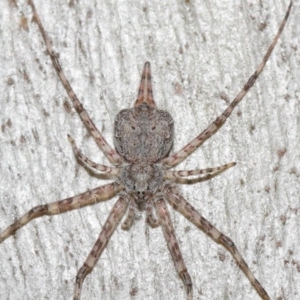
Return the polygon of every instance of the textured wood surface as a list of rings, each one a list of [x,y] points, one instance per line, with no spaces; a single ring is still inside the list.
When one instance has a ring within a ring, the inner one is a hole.
[[[276,32],[289,2],[268,0],[260,4],[254,1],[215,1],[211,3],[200,1],[178,1],[171,5],[170,1],[122,1],[108,4],[103,1],[47,2],[36,1],[36,5],[46,29],[60,58],[61,64],[75,91],[108,141],[112,143],[114,117],[120,109],[131,107],[136,97],[142,68],[145,61],[150,60],[152,69],[154,97],[158,107],[169,111],[175,120],[175,140],[174,149],[178,150],[209,124],[238,92],[257,66]],[[223,128],[177,169],[207,168],[236,160],[237,165],[213,180],[182,188],[185,198],[219,229],[232,239],[255,274],[273,299],[296,299],[299,295],[300,267],[299,236],[300,220],[299,201],[300,187],[299,118],[300,70],[299,37],[299,3],[295,1],[292,13],[285,29],[262,75]],[[100,163],[107,163],[81,123],[55,73],[36,25],[31,23],[32,11],[25,1],[3,1],[0,16],[0,79],[0,228],[4,229],[18,217],[34,206],[77,194],[105,183],[99,178],[91,177],[85,169],[77,164],[66,135],[70,133],[87,156]],[[0,299],[72,299],[75,274],[90,251],[111,208],[117,199],[57,216],[35,220],[22,229],[13,237],[0,244]],[[146,226],[143,218],[128,232],[118,229],[93,272],[87,277],[83,290],[83,299],[185,299],[185,290],[175,270],[160,228],[152,229]],[[171,210],[171,216],[181,249],[193,281],[195,299],[258,299],[257,294],[228,253],[179,215]]]

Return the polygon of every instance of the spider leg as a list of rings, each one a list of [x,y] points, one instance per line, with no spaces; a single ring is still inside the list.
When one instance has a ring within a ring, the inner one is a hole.
[[[39,205],[33,208],[26,213],[20,218],[2,232],[0,234],[0,243],[13,234],[32,220],[39,217],[46,215],[51,215],[60,214],[74,209],[78,209],[85,206],[95,204],[99,202],[107,200],[113,197],[123,189],[123,185],[117,181],[106,185],[104,185],[76,196],[57,201],[43,205]]]
[[[150,62],[145,62],[142,74],[138,93],[138,97],[134,104],[135,108],[143,103],[147,103],[150,106],[156,108],[156,104],[154,100],[153,95],[151,79],[151,73]]]
[[[127,215],[124,222],[122,223],[121,228],[124,230],[129,230],[131,227],[132,226],[135,214],[135,204],[134,199],[131,199],[130,201],[128,210]]]
[[[93,269],[106,246],[107,246],[108,242],[124,214],[125,214],[129,201],[125,197],[121,196],[120,197],[113,207],[107,219],[97,240],[87,258],[83,265],[79,270],[76,276],[76,279],[74,295],[74,300],[79,300],[81,295],[82,285],[85,278]]]
[[[215,177],[219,175],[226,170],[227,170],[227,168],[223,169],[221,165],[220,167],[220,170],[214,170],[214,172],[212,173],[208,173],[198,176],[190,178],[180,177],[172,176],[172,172],[170,171],[166,171],[165,169],[165,172],[169,172],[167,176],[165,175],[164,179],[169,180],[175,183],[180,184],[190,184],[188,185],[194,184],[205,181],[210,180]],[[233,165],[236,163],[231,163],[228,165],[233,164]]]
[[[230,163],[228,163],[221,166],[211,168],[196,170],[182,170],[176,171],[165,170],[164,175],[164,177],[165,179],[174,181],[177,178],[187,177],[191,176],[200,175],[205,175],[215,173],[220,173],[236,165],[235,161]]]
[[[80,117],[83,123],[87,128],[106,157],[113,165],[120,165],[123,161],[122,157],[110,146],[103,136],[99,131],[93,122],[74,92],[62,69],[57,56],[55,54],[52,48],[52,46],[45,31],[33,2],[33,0],[29,0],[28,2],[32,9],[35,20],[37,23],[40,31],[44,40],[47,50],[48,54],[49,54],[55,69],[66,91],[73,103],[74,107],[76,111]]]
[[[175,265],[175,267],[185,286],[187,294],[187,300],[192,300],[193,298],[192,283],[191,278],[188,272],[177,241],[174,230],[168,210],[163,197],[161,195],[155,199],[155,207],[159,222],[162,227],[163,231],[167,244],[168,248],[170,252]]]
[[[288,9],[276,35],[273,40],[261,62],[254,73],[252,75],[242,89],[231,103],[223,113],[219,116],[203,131],[194,139],[180,150],[167,157],[162,160],[162,164],[166,167],[170,168],[178,164],[191,154],[211,136],[217,132],[225,122],[231,114],[234,109],[240,102],[247,93],[261,73],[275,46],[283,30],[290,13],[292,2],[290,2]]]
[[[119,169],[117,168],[106,166],[107,165],[98,164],[92,161],[84,155],[82,153],[77,146],[73,138],[68,134],[69,143],[70,142],[74,153],[77,159],[83,163],[86,166],[91,169],[92,169],[103,172],[105,174],[103,175],[107,175],[110,177],[114,177],[119,174]]]
[[[191,222],[195,224],[201,230],[215,241],[223,246],[228,250],[236,261],[239,267],[244,273],[247,277],[262,299],[266,300],[270,300],[270,297],[251,271],[240,253],[233,242],[230,238],[226,236],[215,227],[208,221],[199,213],[177,192],[175,188],[170,185],[165,187],[165,192],[167,196],[167,199],[172,206]]]
[[[146,204],[146,222],[153,228],[155,228],[159,226],[160,225],[158,220],[153,214],[153,206],[152,202],[148,201]]]

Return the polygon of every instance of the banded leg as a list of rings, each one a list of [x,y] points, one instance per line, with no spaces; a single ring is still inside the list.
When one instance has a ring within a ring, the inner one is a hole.
[[[107,246],[108,242],[120,221],[124,215],[126,211],[128,204],[128,200],[121,196],[115,204],[112,209],[107,219],[97,240],[87,258],[83,265],[79,270],[76,276],[76,279],[74,295],[74,300],[79,300],[81,295],[82,285],[85,278],[93,269],[106,246]]]
[[[215,241],[225,247],[231,254],[237,263],[239,267],[244,273],[262,299],[266,300],[270,300],[270,298],[266,291],[255,277],[249,268],[247,264],[231,239],[225,235],[217,229],[199,213],[177,192],[176,189],[169,185],[169,187],[165,187],[165,191],[167,195],[167,198],[170,204],[185,217],[191,222],[195,224],[201,230]]]
[[[92,161],[84,155],[82,153],[77,146],[73,138],[68,134],[69,143],[70,142],[74,153],[77,159],[83,163],[86,166],[91,169],[92,169],[103,172],[105,174],[103,175],[107,175],[110,177],[114,177],[119,174],[119,169],[117,168],[106,166],[107,165],[98,164]]]
[[[202,132],[194,139],[180,150],[162,160],[163,165],[169,168],[174,166],[178,164],[191,154],[211,136],[217,132],[225,122],[231,114],[234,109],[240,102],[250,89],[258,78],[271,54],[283,30],[290,13],[292,2],[290,2],[288,9],[284,18],[280,26],[278,31],[261,62],[254,73],[252,75],[242,89],[231,103],[223,113],[218,117]]]
[[[186,184],[190,185],[206,181],[213,179],[215,177],[220,175],[224,170],[221,170],[214,173],[208,173],[208,174],[195,177],[190,178],[178,177],[174,177],[170,179],[173,182],[179,184]]]
[[[51,215],[60,214],[74,209],[78,209],[85,206],[95,204],[99,202],[107,200],[113,197],[123,189],[123,185],[116,181],[116,182],[105,185],[86,192],[79,195],[61,200],[43,205],[39,205],[35,207],[30,210],[6,229],[0,233],[0,243],[12,235],[18,230],[34,219],[46,215]]]
[[[129,230],[131,227],[133,223],[135,215],[135,207],[136,205],[133,199],[130,200],[130,201],[128,210],[127,215],[123,223],[122,222],[121,228],[124,230]]]
[[[200,175],[205,175],[215,173],[220,173],[236,165],[235,161],[231,163],[225,164],[221,166],[217,167],[204,169],[196,170],[182,170],[176,171],[166,170],[164,173],[164,177],[165,179],[174,181],[177,178],[187,177],[191,176]]]
[[[33,2],[33,0],[27,0],[32,9],[35,20],[37,22],[39,29],[41,33],[47,49],[48,54],[49,54],[52,61],[54,67],[62,83],[62,84],[70,98],[73,103],[74,107],[76,111],[80,117],[83,123],[87,128],[106,157],[113,165],[121,165],[123,161],[122,157],[111,147],[99,131],[93,122],[74,92],[61,67],[58,58],[53,51],[52,46],[45,31]]]
[[[161,197],[154,201],[156,202],[154,203],[159,222],[162,227],[163,231],[167,244],[168,248],[170,252],[175,265],[175,267],[185,286],[186,291],[187,295],[187,300],[192,300],[193,298],[192,283],[191,278],[188,272],[186,267],[175,235],[173,226],[171,222],[171,218],[164,200],[162,197]]]
[[[158,219],[154,216],[153,211],[153,206],[152,202],[150,202],[148,201],[146,205],[146,222],[153,228],[155,228],[159,226],[160,225]]]

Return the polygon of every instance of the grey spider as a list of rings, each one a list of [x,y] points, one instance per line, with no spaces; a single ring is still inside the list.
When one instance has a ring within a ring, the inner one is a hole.
[[[55,69],[74,106],[82,121],[89,131],[102,151],[113,167],[98,164],[85,157],[77,147],[72,137],[68,137],[76,156],[83,164],[89,168],[100,171],[109,179],[116,179],[113,183],[107,184],[73,197],[34,207],[11,225],[0,234],[0,243],[10,236],[33,219],[41,216],[58,214],[85,206],[108,200],[115,196],[119,197],[109,215],[96,242],[86,260],[76,275],[74,299],[80,299],[82,287],[85,278],[93,269],[113,233],[123,216],[127,213],[122,229],[128,230],[132,225],[137,211],[145,211],[148,224],[152,227],[161,226],[176,269],[185,287],[188,300],[193,298],[191,277],[188,272],[177,241],[166,202],[215,241],[225,247],[230,253],[262,299],[270,299],[268,294],[253,274],[237,249],[232,240],[222,233],[196,211],[181,195],[175,184],[191,182],[189,177],[193,176],[193,183],[215,176],[236,164],[234,162],[217,167],[198,170],[171,171],[170,169],[182,162],[210,137],[220,129],[235,108],[252,86],[262,71],[286,23],[292,6],[291,2],[277,33],[258,67],[239,93],[222,114],[194,139],[180,150],[170,155],[174,137],[174,123],[170,114],[166,111],[157,109],[152,93],[150,63],[146,62],[143,70],[137,99],[133,108],[120,111],[116,116],[114,130],[114,138],[115,150],[111,147],[96,127],[74,92],[63,72],[46,34],[35,7],[33,1],[29,0],[34,16],[43,38]]]

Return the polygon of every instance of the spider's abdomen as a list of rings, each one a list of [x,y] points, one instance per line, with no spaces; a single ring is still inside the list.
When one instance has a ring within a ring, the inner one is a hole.
[[[115,147],[117,151],[126,161],[131,163],[142,162],[154,163],[159,161],[167,155],[171,148],[174,136],[174,123],[170,114],[166,111],[158,110],[144,103],[132,109],[125,109],[119,112],[115,119],[114,136]]]

